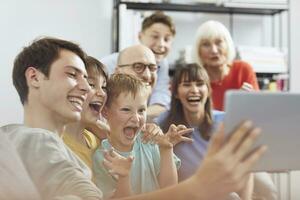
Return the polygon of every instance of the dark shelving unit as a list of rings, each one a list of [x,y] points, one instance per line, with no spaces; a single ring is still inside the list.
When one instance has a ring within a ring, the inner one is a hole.
[[[117,6],[121,4],[126,4],[127,8],[127,9],[140,10],[160,10],[169,11],[190,12],[200,12],[219,13],[223,13],[244,14],[267,15],[273,15],[281,12],[286,10],[288,9],[283,7],[281,8],[268,8],[270,9],[262,8],[256,8],[234,7],[226,7],[221,5],[219,6],[215,4],[208,3],[186,4],[163,3],[141,3],[129,2],[117,0],[115,6]]]

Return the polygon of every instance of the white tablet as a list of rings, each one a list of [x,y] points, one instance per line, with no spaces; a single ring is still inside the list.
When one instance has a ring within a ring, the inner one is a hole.
[[[228,133],[242,121],[248,119],[254,122],[254,124],[262,129],[262,133],[257,141],[257,145],[261,144],[265,144],[269,147],[267,151],[254,169],[256,171],[273,171],[300,170],[300,94],[290,93],[258,92],[228,91],[225,98],[225,119],[224,117],[225,132]]]

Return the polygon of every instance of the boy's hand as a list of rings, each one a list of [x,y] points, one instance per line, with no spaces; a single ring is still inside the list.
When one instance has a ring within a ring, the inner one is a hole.
[[[162,136],[163,134],[162,129],[161,131],[160,127],[153,123],[147,123],[142,129],[143,134],[142,137],[142,142],[145,143],[149,143],[147,142],[153,143],[157,143],[157,140],[158,136]]]
[[[134,158],[131,156],[130,156],[127,158],[124,157],[119,154],[112,149],[108,151],[104,151],[104,158],[105,158],[103,162],[104,166],[109,172],[113,177],[117,179],[127,177],[131,174],[130,173],[132,162]]]
[[[169,127],[169,128],[168,132],[165,135],[169,141],[172,145],[173,146],[181,142],[193,142],[193,139],[183,136],[184,135],[192,132],[193,130],[193,128],[187,128],[187,127],[183,125],[179,125],[177,126],[173,124]]]
[[[159,145],[159,147],[164,148],[172,148],[178,143],[183,141],[188,142],[192,142],[193,140],[189,138],[182,136],[183,135],[191,132],[194,129],[188,129],[184,126],[183,125],[175,126],[173,123],[170,127],[167,133],[163,134],[162,130],[155,124],[151,123],[147,123],[143,130],[144,134],[141,140],[145,143],[150,141]]]

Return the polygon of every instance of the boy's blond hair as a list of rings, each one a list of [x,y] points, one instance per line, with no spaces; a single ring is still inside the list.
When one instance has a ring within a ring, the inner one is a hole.
[[[145,84],[143,81],[136,77],[132,75],[126,74],[113,74],[109,79],[107,83],[107,101],[106,106],[110,106],[118,97],[121,93],[132,94],[134,98],[139,93],[143,93],[144,91],[148,98],[148,96],[147,89]]]

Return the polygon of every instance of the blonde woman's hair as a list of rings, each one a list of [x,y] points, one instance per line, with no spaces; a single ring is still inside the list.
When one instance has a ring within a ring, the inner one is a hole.
[[[227,63],[230,64],[234,60],[236,56],[236,52],[234,44],[231,36],[227,28],[221,23],[217,21],[216,21],[211,20],[204,23],[197,29],[193,46],[192,50],[193,62],[195,62],[200,65],[203,66],[203,64],[202,60],[199,55],[199,50],[200,42],[204,39],[209,39],[220,38],[224,39],[225,42],[227,46]]]

